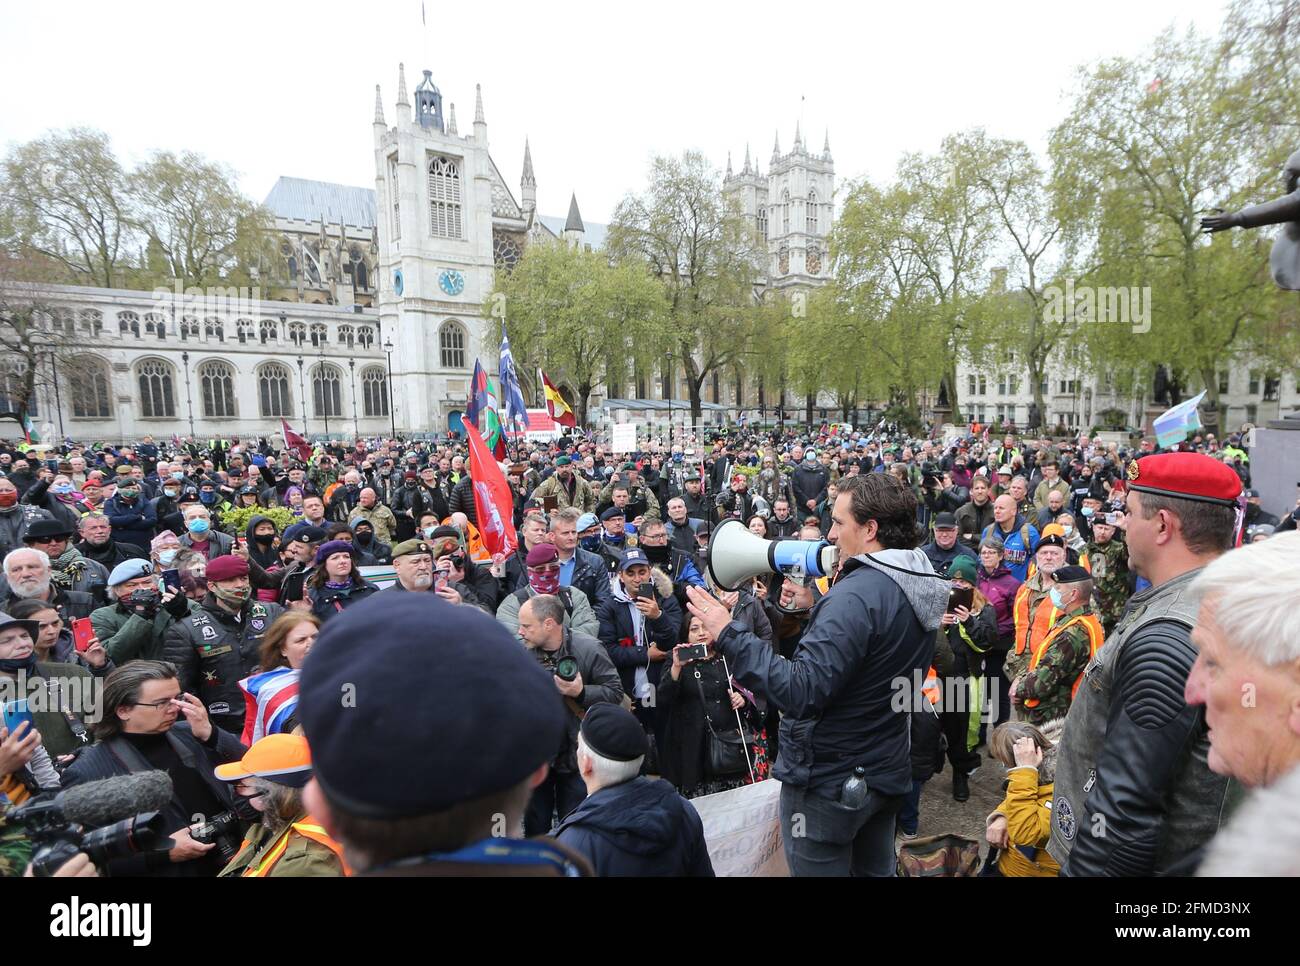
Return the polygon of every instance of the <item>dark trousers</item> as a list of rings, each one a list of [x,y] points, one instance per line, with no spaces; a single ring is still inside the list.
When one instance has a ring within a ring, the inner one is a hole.
[[[994,727],[1010,719],[1009,680],[1006,676],[1003,667],[1008,651],[990,651],[987,656],[985,670],[985,681],[986,709],[996,712],[995,716],[985,715],[991,718]],[[981,725],[981,741],[986,739],[987,733],[990,729],[988,725]],[[992,702],[992,696],[996,693],[996,706]]]
[[[863,806],[851,808],[804,788],[783,784],[780,793],[780,813],[785,854],[792,877],[870,876],[893,877],[896,867],[894,844],[895,821],[905,795],[887,796],[870,789]],[[838,795],[838,788],[831,788],[826,793]]]
[[[911,791],[905,796],[898,815],[898,827],[903,831],[909,834],[916,834],[919,826],[919,808],[922,792],[926,781],[913,779]]]
[[[942,729],[947,741],[947,758],[954,772],[970,772],[979,766],[981,759],[977,751],[967,750],[969,721],[971,710],[969,704],[970,686],[963,675],[943,681],[943,693],[946,701],[950,695],[956,707],[951,710],[946,709],[941,712]]]
[[[578,773],[558,773],[553,769],[548,772],[547,779],[532,792],[525,814],[525,835],[529,837],[548,834],[555,823],[564,818],[586,798],[586,787]]]

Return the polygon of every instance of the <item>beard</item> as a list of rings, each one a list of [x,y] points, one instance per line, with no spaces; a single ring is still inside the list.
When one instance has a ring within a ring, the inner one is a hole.
[[[50,578],[47,576],[42,578],[30,578],[15,582],[11,581],[10,586],[13,593],[17,598],[28,599],[45,598],[50,586]]]
[[[433,585],[433,574],[418,574],[413,577],[411,582],[415,590],[424,591]]]

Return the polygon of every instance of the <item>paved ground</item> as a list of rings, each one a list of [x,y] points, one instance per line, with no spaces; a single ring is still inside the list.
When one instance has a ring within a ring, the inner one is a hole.
[[[970,779],[970,798],[962,804],[952,799],[952,766],[946,762],[943,771],[929,780],[924,787],[921,800],[918,833],[919,837],[953,832],[981,842],[981,854],[988,850],[984,838],[984,819],[1002,800],[1005,771],[1001,765],[985,756],[982,749],[983,761],[981,767]]]

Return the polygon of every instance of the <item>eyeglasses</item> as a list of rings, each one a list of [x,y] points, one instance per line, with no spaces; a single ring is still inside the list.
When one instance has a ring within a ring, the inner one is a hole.
[[[48,544],[62,542],[68,540],[68,535],[56,535],[50,536],[27,537],[27,542],[33,544]]]
[[[133,702],[134,706],[161,709],[171,704],[180,698],[179,694],[152,702]]]

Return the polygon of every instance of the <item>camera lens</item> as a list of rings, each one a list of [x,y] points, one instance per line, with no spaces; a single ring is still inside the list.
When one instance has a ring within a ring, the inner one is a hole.
[[[575,658],[565,656],[558,661],[556,666],[555,675],[565,682],[571,682],[575,680],[579,672],[578,664]]]

